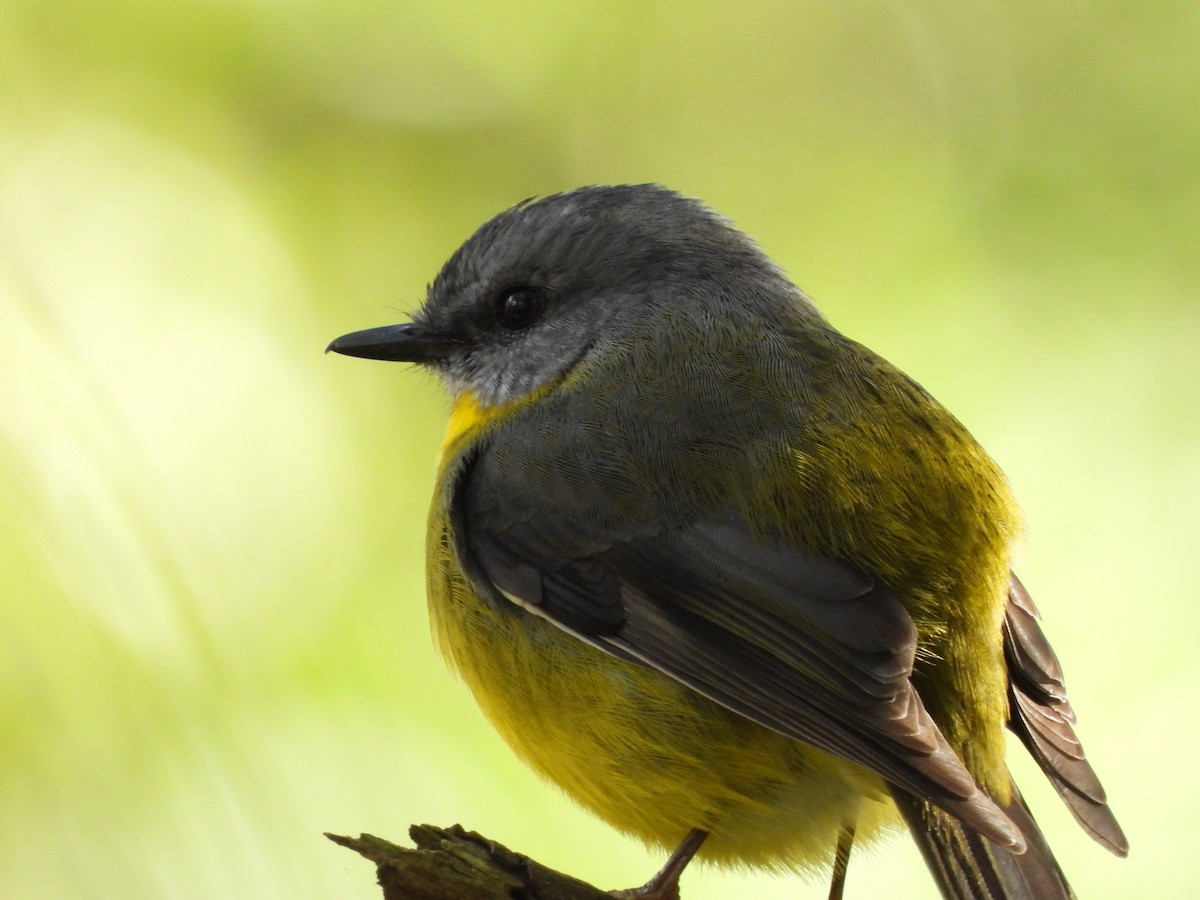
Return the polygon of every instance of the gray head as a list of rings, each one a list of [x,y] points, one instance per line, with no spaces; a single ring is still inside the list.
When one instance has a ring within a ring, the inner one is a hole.
[[[469,390],[487,405],[502,405],[556,381],[584,357],[611,341],[626,340],[669,304],[669,315],[715,322],[784,306],[819,315],[751,240],[702,204],[656,185],[588,187],[518,204],[487,222],[453,254],[429,289],[426,302],[411,324],[360,332],[335,340],[329,349],[351,355],[418,362],[437,370],[454,394]]]

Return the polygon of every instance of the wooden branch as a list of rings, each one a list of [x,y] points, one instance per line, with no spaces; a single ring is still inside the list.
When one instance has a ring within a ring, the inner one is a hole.
[[[544,866],[458,825],[445,829],[427,825],[413,825],[408,832],[417,849],[407,849],[368,834],[355,838],[326,833],[329,840],[354,850],[375,864],[384,900],[582,900],[612,900],[614,895]]]

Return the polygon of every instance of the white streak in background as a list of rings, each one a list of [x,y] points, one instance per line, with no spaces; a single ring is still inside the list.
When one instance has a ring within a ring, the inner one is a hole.
[[[30,147],[0,175],[0,367],[0,445],[13,478],[5,485],[44,556],[44,567],[78,610],[146,653],[186,666],[214,647],[231,659],[269,633],[286,634],[300,617],[320,615],[322,597],[332,598],[340,553],[308,559],[295,548],[321,545],[336,498],[327,474],[335,470],[337,415],[328,390],[304,368],[305,356],[287,353],[289,336],[304,344],[308,303],[297,273],[256,209],[221,172],[141,134],[100,123],[70,127]],[[349,541],[354,515],[339,515],[338,540]],[[315,367],[321,360],[319,337],[307,350]]]

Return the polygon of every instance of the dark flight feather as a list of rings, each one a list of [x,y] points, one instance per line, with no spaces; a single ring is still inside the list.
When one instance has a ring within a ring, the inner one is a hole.
[[[1127,839],[1107,804],[1106,795],[1074,732],[1075,715],[1068,700],[1060,665],[1040,626],[1038,611],[1020,581],[1013,575],[1004,622],[1004,644],[1009,673],[1010,729],[1017,734],[1083,828],[1099,842],[1118,855],[1125,856],[1128,851]]]
[[[750,720],[860,764],[915,795],[930,800],[994,840],[1011,847],[1021,847],[1021,835],[979,787],[929,716],[909,678],[915,657],[916,629],[905,608],[885,585],[851,566],[756,538],[732,518],[624,541],[581,559],[556,553],[547,533],[521,520],[509,520],[502,529],[471,528],[467,543],[483,574],[503,594],[609,653],[639,661],[674,678]],[[473,485],[497,504],[494,486]],[[461,521],[484,522],[484,516],[467,514]]]

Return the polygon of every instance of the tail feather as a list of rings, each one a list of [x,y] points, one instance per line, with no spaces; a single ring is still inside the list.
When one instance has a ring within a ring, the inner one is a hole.
[[[1076,897],[1014,784],[1012,799],[1004,811],[1025,836],[1027,844],[1025,853],[1013,854],[978,834],[938,807],[898,790],[893,790],[893,795],[945,900],[1072,900]]]
[[[1093,838],[1119,856],[1128,854],[1127,839],[1107,804],[1105,793],[1074,732],[1075,714],[1068,700],[1060,664],[1041,628],[1036,607],[1016,575],[1012,576],[1003,627],[1004,654],[1008,671],[1009,727],[1020,739],[1081,825]],[[1008,805],[1000,808],[1025,837],[1026,851],[1017,855],[986,838],[943,809],[894,787],[891,791],[943,895],[948,900],[1071,900],[1075,895],[1014,783]]]

